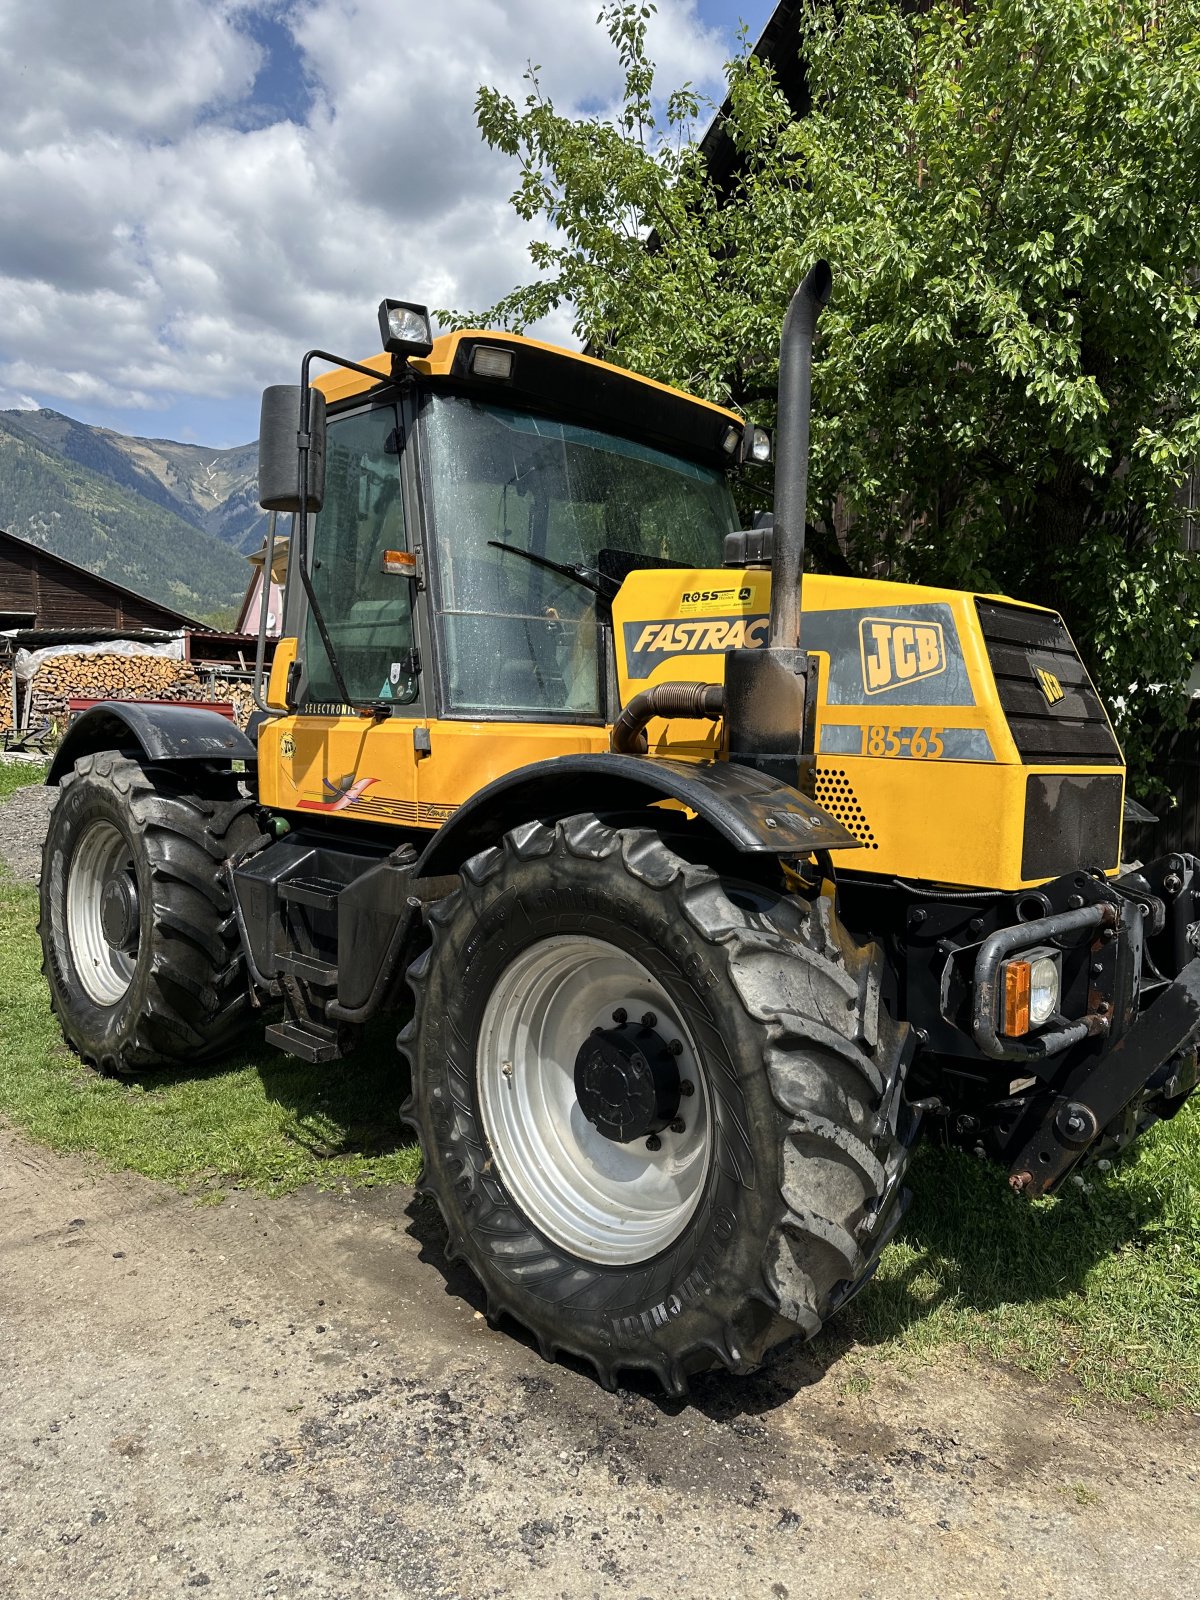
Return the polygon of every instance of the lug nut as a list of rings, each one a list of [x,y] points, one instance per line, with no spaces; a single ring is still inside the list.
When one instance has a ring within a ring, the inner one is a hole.
[[[689,1080],[683,1080],[680,1085],[680,1091],[683,1096],[688,1097],[694,1095],[695,1091],[693,1083]]]
[[[671,1054],[675,1056],[680,1056],[683,1052],[683,1045],[681,1040],[675,1039],[668,1044],[668,1048]]]
[[[670,1125],[670,1130],[674,1133],[680,1134],[686,1131],[686,1126],[682,1118],[675,1118]]]
[[[649,1028],[655,1027],[657,1020],[656,1014],[651,1011],[644,1013],[641,1019],[642,1026]]]
[[[661,1147],[661,1141],[658,1136],[651,1134],[646,1141],[646,1149],[652,1152],[657,1152]]]
[[[619,1007],[612,1012],[612,1020],[616,1025],[620,1026],[626,1023],[628,1015],[626,1009]]]

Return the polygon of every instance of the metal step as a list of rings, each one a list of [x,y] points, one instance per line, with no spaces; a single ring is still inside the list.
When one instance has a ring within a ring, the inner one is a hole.
[[[294,1020],[287,1020],[268,1026],[265,1031],[266,1042],[285,1052],[296,1056],[310,1063],[322,1063],[341,1058],[343,1053],[339,1044],[337,1033],[332,1030],[320,1030],[306,1026]]]
[[[322,910],[333,910],[343,886],[331,880],[316,878],[299,878],[281,880],[276,887],[280,900],[299,904]]]
[[[337,988],[338,970],[336,965],[300,952],[277,952],[275,958],[277,969],[293,974],[304,982],[322,988]]]

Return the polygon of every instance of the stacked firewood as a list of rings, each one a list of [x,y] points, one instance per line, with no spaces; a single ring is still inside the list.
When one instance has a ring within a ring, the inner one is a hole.
[[[0,732],[9,732],[13,729],[12,712],[12,701],[13,675],[10,667],[0,667]]]
[[[238,722],[244,725],[254,702],[245,682],[204,675],[203,680],[191,664],[153,655],[98,654],[90,655],[64,653],[42,660],[28,686],[28,706],[23,720],[28,727],[48,722],[65,727],[70,698],[98,700],[219,700],[233,704]]]

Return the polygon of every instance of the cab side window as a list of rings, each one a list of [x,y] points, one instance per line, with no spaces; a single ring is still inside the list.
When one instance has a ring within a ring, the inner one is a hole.
[[[412,583],[406,576],[389,568],[386,552],[408,550],[400,470],[402,439],[396,407],[386,406],[331,421],[327,441],[325,502],[311,530],[312,582],[348,688],[353,700],[409,702],[416,697],[417,685],[413,669]],[[311,614],[306,622],[307,701],[328,704],[340,699],[316,624]]]

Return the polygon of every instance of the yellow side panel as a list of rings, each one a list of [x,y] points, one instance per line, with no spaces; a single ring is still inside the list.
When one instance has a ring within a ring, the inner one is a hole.
[[[1122,768],[1106,766],[1023,767],[996,692],[972,593],[813,574],[804,583],[802,644],[818,656],[816,799],[863,841],[863,849],[835,853],[841,868],[948,883],[1012,889],[1043,880],[1021,878],[1026,782],[1033,773],[1123,776]],[[626,581],[613,607],[621,700],[651,684],[676,680],[723,682],[727,650],[766,644],[771,575],[762,569],[636,572]],[[720,723],[652,722],[649,747],[658,754],[705,760],[722,755]]]
[[[269,807],[288,812],[339,814],[347,820],[435,828],[476,791],[509,771],[550,757],[608,749],[608,730],[591,726],[387,718],[378,722],[367,716],[292,716],[265,723],[259,735],[260,798]],[[429,754],[419,754],[414,736],[418,729],[428,734]]]

